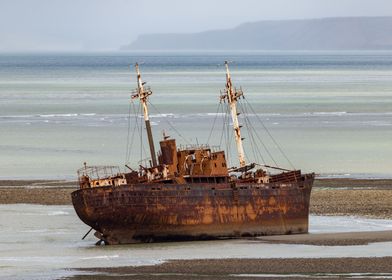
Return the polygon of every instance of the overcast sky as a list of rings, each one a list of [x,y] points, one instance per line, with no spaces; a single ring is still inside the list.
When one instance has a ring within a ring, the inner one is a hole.
[[[195,0],[191,1],[183,0],[89,0],[0,0],[0,51],[92,51],[117,50],[120,46],[128,44],[140,34],[145,33],[163,33],[196,32],[214,29],[230,28],[245,22],[276,19],[294,19],[351,16],[387,16],[392,15],[392,0]]]

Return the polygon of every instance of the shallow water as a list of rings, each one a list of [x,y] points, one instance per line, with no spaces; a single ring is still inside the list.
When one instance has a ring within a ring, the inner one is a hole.
[[[325,246],[270,244],[246,240],[238,240],[141,244],[118,246],[94,246],[95,240],[92,233],[82,242],[81,237],[90,229],[80,221],[71,206],[50,206],[23,204],[13,205],[0,205],[0,278],[9,279],[54,279],[61,276],[72,275],[70,268],[95,267],[102,267],[157,264],[170,259],[239,258],[260,258],[333,257],[369,257],[392,256],[392,242],[376,243],[360,246]],[[310,221],[310,233],[385,230],[392,230],[392,224],[390,220],[367,219],[354,217],[333,217],[311,216]]]
[[[128,111],[130,93],[136,86],[134,69],[128,67],[137,61],[142,62],[141,69],[144,78],[152,88],[154,93],[150,99],[155,107],[151,107],[153,130],[156,144],[162,137],[162,131],[177,139],[179,144],[194,143],[206,143],[216,115],[220,91],[225,86],[224,60],[233,60],[231,67],[234,84],[242,87],[257,116],[251,112],[250,119],[259,133],[260,138],[273,156],[269,156],[261,143],[257,143],[261,156],[252,152],[251,142],[252,136],[247,133],[244,119],[245,107],[241,109],[240,121],[244,126],[245,146],[248,160],[291,167],[262,127],[261,120],[281,146],[295,167],[323,174],[349,174],[348,177],[391,177],[392,155],[392,52],[275,52],[263,53],[151,54],[133,53],[76,54],[0,55],[0,178],[74,178],[75,172],[85,161],[90,164],[111,164],[122,165],[128,161],[134,166],[149,155],[140,146],[140,142],[145,143],[144,130],[141,138],[136,131],[130,155],[127,159]],[[217,122],[209,144],[229,148],[228,155],[232,165],[236,164],[235,148],[220,141],[223,127],[222,117],[218,114]],[[131,132],[136,121],[131,118]]]

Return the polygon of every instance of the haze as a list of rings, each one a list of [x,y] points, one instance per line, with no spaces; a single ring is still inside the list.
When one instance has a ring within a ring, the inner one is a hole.
[[[58,0],[0,0],[0,52],[69,51],[105,51],[118,50],[121,46],[126,45],[136,39],[138,35],[148,33],[186,33],[217,29],[231,28],[245,22],[264,20],[295,19],[350,16],[392,16],[392,1],[384,0],[277,0],[273,1],[263,0],[224,0],[213,1],[209,0],[187,1],[174,0],[158,1],[148,0],[140,1],[110,0],[112,1],[94,0],[77,1],[73,0],[64,1]]]

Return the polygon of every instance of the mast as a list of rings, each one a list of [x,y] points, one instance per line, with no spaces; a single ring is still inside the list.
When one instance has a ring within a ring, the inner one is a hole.
[[[144,86],[145,82],[142,82],[141,76],[138,63],[135,64],[135,69],[137,74],[137,78],[138,86],[136,94],[132,94],[132,99],[135,98],[139,98],[143,108],[143,112],[145,123],[147,134],[152,162],[152,166],[157,166],[157,163],[153,139],[151,126],[149,118],[147,102],[149,97],[152,93],[151,89],[148,87],[144,88]]]
[[[226,87],[223,95],[221,95],[221,100],[227,99],[230,107],[233,124],[238,156],[239,157],[240,167],[244,167],[246,165],[244,151],[243,146],[240,129],[242,127],[239,125],[238,116],[240,113],[237,112],[237,101],[243,94],[242,90],[238,90],[233,87],[230,74],[228,63],[229,62],[225,61],[226,73]]]

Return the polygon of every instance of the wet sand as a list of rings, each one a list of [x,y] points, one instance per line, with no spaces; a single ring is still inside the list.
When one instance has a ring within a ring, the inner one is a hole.
[[[378,258],[329,258],[318,259],[314,258],[278,259],[223,259],[193,260],[172,260],[159,265],[130,267],[78,269],[76,275],[69,278],[74,280],[107,279],[239,279],[285,279],[289,277],[295,279],[326,277],[330,279],[355,278],[351,273],[360,273],[356,276],[362,279],[386,276],[392,277],[392,257]],[[350,215],[392,219],[392,180],[360,180],[338,179],[318,179],[315,183],[311,198],[310,213],[321,215]],[[70,193],[77,189],[77,182],[35,180],[29,181],[8,181],[2,180],[0,184],[0,204],[27,203],[50,205],[71,205]],[[257,240],[261,242],[287,244],[303,244],[321,246],[337,246],[364,245],[374,242],[392,242],[392,231],[381,231],[379,232],[365,232],[331,233],[258,237],[251,242]]]
[[[392,179],[386,180],[364,180],[342,179],[317,179],[312,191],[310,213],[318,215],[352,215],[379,218],[385,218],[392,219]],[[77,189],[77,182],[63,181],[28,180],[22,181],[4,180],[0,182],[0,204],[28,203],[50,205],[67,205],[71,204],[71,192]]]
[[[320,179],[315,181],[314,187],[312,191],[310,210],[311,214],[322,215],[348,215],[361,216],[373,218],[379,218],[392,219],[392,179]]]
[[[71,193],[77,189],[78,182],[74,181],[52,180],[0,180],[0,204],[16,204],[20,203],[50,205],[67,205],[72,204],[71,199]]]
[[[361,279],[366,279],[371,276],[377,277],[382,276],[392,276],[392,257],[381,257],[379,258],[325,258],[319,259],[305,258],[287,259],[283,258],[275,259],[228,259],[188,260],[177,260],[169,261],[159,265],[134,267],[100,268],[79,270],[79,274],[86,273],[98,273],[94,275],[78,275],[68,278],[76,280],[81,279],[85,280],[96,279],[207,279],[267,279],[287,279],[288,277],[296,279],[315,279],[320,277],[331,279],[340,279],[345,278],[356,279],[352,273],[363,274]]]
[[[379,242],[392,242],[392,231],[369,231],[367,232],[354,232],[332,233],[314,233],[310,234],[288,235],[268,236],[264,236],[258,237],[255,239],[264,242],[280,244],[300,244],[322,246],[343,246],[362,245],[366,245],[370,243]]]

